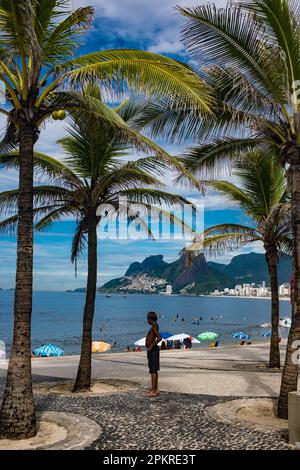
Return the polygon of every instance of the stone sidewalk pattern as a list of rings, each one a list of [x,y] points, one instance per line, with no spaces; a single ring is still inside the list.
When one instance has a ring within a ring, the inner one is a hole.
[[[79,414],[91,419],[101,426],[102,435],[88,448],[99,449],[143,449],[147,450],[164,449],[219,449],[259,449],[263,450],[290,449],[285,433],[281,431],[258,431],[241,425],[229,424],[214,419],[210,414],[209,407],[235,398],[248,397],[278,397],[280,382],[280,373],[266,370],[264,366],[268,358],[268,343],[244,347],[232,346],[222,348],[167,352],[161,353],[160,398],[152,399],[144,396],[142,388],[150,387],[145,353],[118,353],[93,356],[93,376],[98,379],[113,379],[135,381],[142,387],[138,390],[131,390],[125,393],[115,393],[110,395],[82,397],[76,396],[36,395],[38,411],[55,411]],[[35,383],[63,380],[76,377],[79,356],[33,360],[33,377]],[[0,370],[0,400],[6,371]],[[281,347],[282,359],[285,347]]]
[[[209,412],[209,407],[228,399],[209,396],[202,396],[164,392],[156,399],[145,397],[142,390],[118,394],[85,398],[80,397],[42,396],[37,396],[38,410],[62,411],[84,415],[99,424],[102,432],[99,439],[87,448],[103,450],[170,450],[175,449],[204,450],[290,450],[285,434],[279,431],[261,432],[238,425],[230,425],[213,419]]]

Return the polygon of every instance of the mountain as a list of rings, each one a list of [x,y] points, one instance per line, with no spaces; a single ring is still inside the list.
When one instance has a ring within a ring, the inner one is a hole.
[[[167,284],[171,284],[173,288],[173,293],[205,294],[217,289],[232,288],[237,284],[252,283],[259,284],[265,281],[268,286],[268,268],[264,254],[258,253],[251,253],[235,256],[228,265],[211,262],[207,262],[203,254],[197,255],[183,253],[180,258],[172,263],[165,262],[162,255],[150,256],[140,263],[135,261],[129,267],[124,276],[110,281],[103,285],[99,290],[101,292],[146,292],[151,293],[164,292]],[[283,254],[279,258],[278,273],[279,284],[289,282],[291,270],[291,257]]]
[[[251,253],[235,256],[228,265],[221,264],[212,262],[208,262],[208,265],[213,269],[223,273],[234,281],[234,284],[253,283],[258,284],[265,280],[267,285],[269,285],[268,267],[265,259],[265,255],[253,252]],[[290,256],[283,253],[279,256],[278,273],[278,280],[279,284],[290,282],[290,280],[292,265]]]
[[[260,284],[264,279],[268,286],[268,268],[264,254],[251,253],[235,256],[228,265],[212,262],[207,262],[203,254],[183,253],[178,260],[172,263],[165,262],[162,255],[155,255],[147,257],[143,262],[133,262],[129,267],[123,277],[111,280],[98,289],[101,292],[127,292],[153,293],[164,292],[167,284],[171,284],[174,293],[191,294],[206,294],[216,289],[233,288],[236,284],[251,283]],[[282,253],[279,260],[278,271],[279,284],[290,282],[291,264],[291,257]]]

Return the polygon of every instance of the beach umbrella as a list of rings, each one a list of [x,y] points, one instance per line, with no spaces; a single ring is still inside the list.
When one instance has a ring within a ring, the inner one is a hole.
[[[263,337],[271,337],[272,336],[272,332],[271,331],[268,331],[264,332],[260,335]]]
[[[218,338],[219,335],[218,334],[214,332],[207,331],[202,333],[197,336],[197,339],[201,341],[212,341]]]
[[[135,341],[134,345],[137,346],[141,346],[145,347],[146,345],[146,337],[144,337],[140,339],[136,341]],[[158,344],[159,347],[162,343],[162,342],[161,340]],[[164,337],[163,339],[165,339]]]
[[[173,335],[166,339],[171,341],[171,340],[175,341],[178,340],[182,341],[187,338],[190,338],[192,343],[194,344],[198,343],[197,344],[201,342],[199,340],[195,338],[190,335],[183,333],[175,335]]]
[[[106,351],[111,349],[111,344],[104,342],[99,341],[96,341],[92,342],[92,353],[100,352],[106,352]]]
[[[64,351],[60,348],[50,343],[51,344],[44,345],[39,348],[35,349],[33,353],[34,353],[34,356],[45,357],[56,356],[54,357],[62,356],[64,355]]]
[[[144,346],[145,348],[146,337],[144,337],[140,339],[135,342],[134,345],[139,346]]]
[[[169,337],[171,336],[171,333],[167,332],[160,332],[160,334],[161,338],[166,340],[170,338]]]
[[[291,326],[291,318],[287,317],[286,317],[282,319],[280,318],[279,324],[281,327],[290,328]]]
[[[250,336],[248,334],[241,331],[233,333],[232,332],[232,337],[236,339],[245,340],[251,339],[250,338]]]

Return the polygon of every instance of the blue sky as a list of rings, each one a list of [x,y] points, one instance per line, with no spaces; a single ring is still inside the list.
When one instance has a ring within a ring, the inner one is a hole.
[[[188,60],[180,40],[180,18],[174,9],[176,0],[154,0],[150,1],[138,0],[95,0],[91,2],[84,0],[73,0],[74,7],[92,3],[96,8],[97,15],[94,28],[87,36],[82,48],[83,53],[95,50],[115,48],[138,48],[163,54],[183,60]],[[70,251],[73,231],[75,226],[74,221],[68,220],[53,226],[52,230],[43,234],[35,234],[34,286],[35,290],[63,290],[85,286],[87,268],[86,255],[82,256],[78,266],[78,277],[74,278],[74,268],[70,261]],[[166,261],[172,261],[176,259],[183,244],[177,241],[126,241],[102,240],[99,244],[99,260],[98,285],[112,278],[122,276],[131,262],[140,261],[152,254],[163,254]],[[239,209],[230,205],[220,197],[212,193],[208,193],[204,200],[197,192],[176,188],[176,191],[189,197],[194,201],[203,202],[205,207],[205,226],[223,222],[243,222],[246,218]],[[16,247],[15,239],[1,236],[0,241],[0,287],[9,288],[14,287]],[[57,158],[63,158],[62,152],[56,144],[56,140],[65,134],[64,125],[60,122],[50,122],[42,131],[37,149]],[[17,173],[0,170],[0,187],[2,191],[17,187]],[[199,0],[188,0],[178,3],[187,6],[200,4]],[[213,261],[229,262],[235,252]],[[261,246],[253,246],[238,252],[261,251]],[[174,146],[165,145],[168,151],[177,154],[181,149]],[[172,183],[171,175],[166,175],[167,184],[171,187]],[[224,0],[217,0],[218,7],[224,5]],[[0,120],[0,129],[4,128],[5,122]]]

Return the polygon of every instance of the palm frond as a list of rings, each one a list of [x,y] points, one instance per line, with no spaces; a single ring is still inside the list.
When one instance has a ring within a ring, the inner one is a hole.
[[[244,161],[245,158],[248,158],[249,152],[258,149],[263,149],[266,145],[264,139],[254,138],[255,137],[243,138],[238,138],[227,138],[217,139],[211,142],[192,147],[186,150],[182,157],[182,161],[187,170],[200,179],[205,180],[210,178],[217,179],[223,176],[231,174],[234,167],[238,161]]]
[[[252,82],[262,89],[271,94],[274,100],[279,102],[286,98],[286,78],[284,60],[278,47],[271,45],[266,34],[264,25],[250,13],[246,13],[235,5],[228,5],[224,8],[218,10],[213,4],[191,8],[177,8],[187,18],[183,33],[183,39],[186,46],[196,60],[200,60],[202,65],[205,58],[211,62],[218,63],[225,63],[231,67],[242,71],[251,78]]]
[[[286,202],[288,195],[287,184],[284,171],[274,153],[262,152],[251,153],[248,156],[248,160],[238,166],[234,173],[239,179],[244,190],[253,202],[257,216],[267,218],[273,207],[280,203]]]
[[[18,225],[18,220],[19,220],[17,215],[14,215],[0,221],[0,234],[5,235],[13,236],[16,234]]]
[[[286,254],[291,255],[293,254],[293,239],[288,237],[286,237],[281,239],[278,245],[278,249],[282,252]]]
[[[11,216],[4,219],[0,221],[0,233],[5,235],[14,236],[17,234],[18,222],[19,218],[17,214],[15,214]],[[49,214],[56,210],[56,206],[54,205],[47,205],[49,206],[44,206],[38,207],[33,209],[34,221],[38,220],[41,217],[45,217]]]
[[[60,96],[64,95],[67,99],[66,104],[60,103],[63,107],[68,107],[73,110],[72,125],[78,133],[87,133],[91,127],[100,134],[105,133],[108,137],[113,134],[120,142],[126,143],[125,150],[129,145],[135,147],[139,152],[152,153],[171,165],[179,168],[179,162],[171,157],[164,149],[157,144],[133,129],[111,108],[101,100],[90,95],[78,93],[59,93]],[[67,100],[74,97],[73,103]],[[96,141],[98,133],[93,137]],[[90,133],[90,141],[91,139],[91,131]]]
[[[152,138],[159,137],[165,141],[181,143],[188,142],[192,139],[198,138],[202,133],[203,127],[212,121],[211,116],[204,114],[200,120],[198,115],[194,113],[192,109],[174,108],[162,97],[156,100],[139,97],[132,97],[125,102],[119,112],[123,118],[133,129],[142,130],[147,135]],[[215,120],[219,114],[216,106],[214,106],[215,114]]]
[[[40,185],[33,188],[33,200],[35,208],[40,207],[45,205],[49,206],[50,204],[54,207],[61,204],[65,204],[63,202],[72,200],[72,192],[65,188],[57,186],[46,185],[44,186]],[[18,205],[19,193],[19,189],[12,190],[6,191],[0,193],[0,214],[7,214],[14,211],[17,211]]]
[[[70,137],[59,141],[67,152],[70,157],[67,162],[76,164],[80,161],[81,166],[84,160],[80,156],[84,150],[86,156],[88,155],[85,168],[82,167],[83,175],[86,170],[90,172],[92,166],[95,168],[103,163],[103,159],[110,158],[111,152],[116,156],[125,155],[129,148],[134,147],[138,152],[151,153],[155,155],[158,163],[160,158],[162,164],[166,164],[170,167],[180,169],[180,162],[167,153],[163,148],[140,133],[131,128],[116,112],[97,98],[90,96],[72,93],[71,95],[76,97],[81,105],[80,113],[77,108],[72,111],[71,122]]]
[[[52,206],[54,207],[48,209],[45,215],[37,220],[35,227],[37,231],[45,231],[49,230],[54,222],[60,221],[66,216],[72,215],[76,218],[78,211],[76,205],[72,204],[61,205],[58,207]]]
[[[74,188],[80,188],[81,182],[77,175],[69,168],[62,162],[41,152],[34,152],[33,162],[34,166],[35,173],[37,177],[46,177],[49,181],[53,180],[58,183],[58,181],[69,187]],[[0,155],[0,167],[4,167],[7,169],[12,169],[19,170],[19,151],[14,151],[6,154]]]
[[[111,197],[117,196],[126,197],[129,203],[135,203],[158,204],[175,205],[182,206],[185,204],[191,204],[188,200],[181,196],[164,191],[156,189],[150,188],[136,188],[132,189],[126,189],[115,194]]]
[[[77,276],[77,260],[81,253],[83,252],[86,245],[86,239],[85,235],[86,231],[87,228],[85,219],[79,221],[72,241],[71,260],[73,264],[74,262],[75,268],[75,276]]]
[[[213,98],[211,92],[201,78],[190,68],[186,65],[163,56],[139,50],[109,50],[88,54],[62,64],[57,68],[56,73],[67,72],[62,77],[68,80],[71,86],[97,80],[110,93],[122,95],[129,90],[158,98],[165,97],[171,107],[178,109],[190,109],[198,115],[204,113],[210,113],[213,105]]]
[[[164,218],[171,225],[181,228],[186,234],[188,233],[191,237],[195,235],[195,229],[189,225],[186,221],[176,215],[176,214],[165,209],[161,206],[157,206],[150,202],[150,203],[146,201],[145,194],[140,196],[137,201],[135,196],[130,199],[132,195],[129,191],[126,195],[124,191],[124,194],[128,198],[125,203],[120,200],[110,200],[109,203],[114,209],[114,213],[108,213],[107,216],[109,219],[112,215],[114,218],[117,212],[119,220],[122,216],[126,215],[127,225],[128,223],[127,229],[131,222],[136,221],[140,227],[142,229],[148,234],[149,238],[155,240],[157,231],[153,229],[152,225],[155,218],[161,220]],[[177,201],[176,204],[182,205],[184,201]],[[162,235],[158,229],[158,238]],[[171,200],[170,201],[166,204],[170,204]]]
[[[43,47],[44,59],[50,66],[55,66],[61,62],[67,60],[70,56],[74,54],[74,50],[79,46],[77,39],[78,35],[81,35],[86,29],[90,28],[94,13],[94,8],[89,6],[79,8],[73,12],[57,24],[53,25],[48,34],[44,39]],[[38,14],[37,17],[39,19]]]
[[[220,234],[220,235],[225,234],[237,233],[250,235],[253,237],[258,237],[260,236],[258,232],[255,228],[247,226],[240,224],[227,223],[223,224],[220,224],[212,226],[208,228],[204,231],[204,236],[206,237],[208,236]]]
[[[292,238],[291,204],[289,203],[276,203],[270,210],[268,216],[259,223],[258,228],[264,236],[266,240],[272,240],[275,244],[280,245],[282,241],[288,238]]]
[[[0,156],[4,154],[8,153],[12,151],[17,147],[19,139],[18,134],[18,130],[14,123],[11,119],[8,119],[6,124],[6,128],[3,135],[1,136],[0,147]]]
[[[251,234],[241,233],[239,232],[235,233],[233,232],[224,234],[214,235],[204,239],[204,251],[207,256],[219,256],[225,253],[236,250],[243,246],[249,245],[249,244],[259,240],[255,237],[251,236]],[[193,245],[189,248],[192,249]]]
[[[101,193],[105,194],[106,192],[109,194],[113,193],[117,193],[123,190],[130,188],[136,188],[142,185],[151,186],[162,186],[161,182],[154,176],[153,176],[147,172],[137,168],[132,167],[129,162],[129,164],[121,166],[119,169],[116,169],[109,174],[106,175],[106,177],[99,181],[95,188],[97,193],[101,194]]]
[[[270,41],[279,46],[285,55],[290,88],[290,93],[292,93],[292,88],[295,81],[300,79],[300,59],[299,8],[298,2],[292,2],[288,0],[276,1],[278,0],[248,0],[240,4],[242,10],[252,13],[265,26],[266,30],[265,34],[267,35]]]
[[[247,116],[251,116],[251,121],[261,122],[263,119],[271,121],[275,124],[280,123],[280,119],[284,118],[281,103],[274,101],[269,95],[268,90],[262,90],[256,86],[256,83],[243,71],[230,66],[225,63],[221,65],[211,64],[203,68],[203,76],[208,83],[216,92],[221,102],[232,108],[235,113],[242,112]]]

